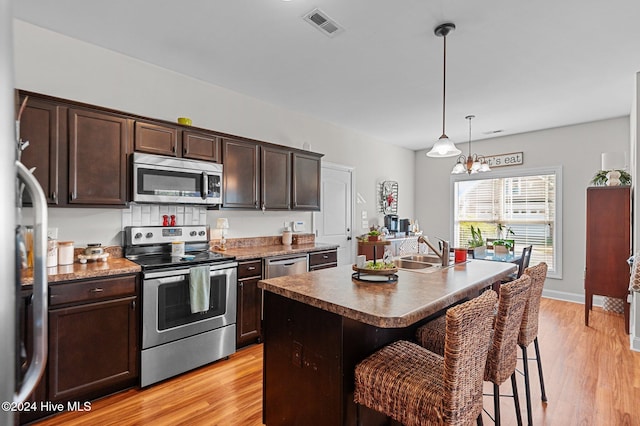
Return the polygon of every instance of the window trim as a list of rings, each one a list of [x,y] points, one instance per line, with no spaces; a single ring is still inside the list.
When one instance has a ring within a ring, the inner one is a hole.
[[[563,279],[563,243],[562,239],[563,233],[563,221],[562,210],[563,200],[562,196],[563,190],[563,168],[560,164],[559,166],[554,166],[534,168],[514,169],[507,167],[503,170],[498,170],[485,173],[479,173],[470,175],[466,174],[450,175],[450,218],[451,216],[449,235],[453,238],[455,225],[455,182],[478,180],[501,178],[507,178],[542,175],[549,174],[555,174],[556,178],[556,187],[554,241],[555,245],[554,256],[555,270],[548,273],[547,278],[559,279]]]

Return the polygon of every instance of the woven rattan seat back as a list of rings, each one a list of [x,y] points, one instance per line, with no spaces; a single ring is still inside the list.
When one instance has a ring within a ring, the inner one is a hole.
[[[518,337],[525,307],[528,300],[531,280],[529,276],[524,276],[501,286],[497,313],[495,320],[493,338],[489,349],[484,379],[499,385],[508,379],[515,371],[518,353]]]
[[[524,274],[530,277],[531,281],[529,299],[526,305],[518,339],[518,345],[527,347],[537,336],[538,332],[539,312],[540,302],[548,268],[546,263],[543,262],[535,266],[525,269]]]
[[[356,365],[354,398],[355,402],[387,415],[407,426],[430,425],[466,425],[476,421],[482,410],[482,384],[493,319],[493,312],[497,297],[494,291],[487,291],[478,297],[449,309],[446,315],[446,330],[444,358],[414,343],[402,340],[389,344]]]

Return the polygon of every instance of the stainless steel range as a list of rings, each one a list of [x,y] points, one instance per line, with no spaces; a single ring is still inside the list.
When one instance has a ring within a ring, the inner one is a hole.
[[[150,227],[125,227],[125,257],[139,264],[142,268],[142,330],[141,387],[146,386],[230,355],[235,352],[236,324],[236,298],[237,264],[233,257],[209,251],[209,231],[207,226],[181,226],[167,227],[154,226]],[[184,254],[176,255],[175,244],[181,247],[184,242]]]

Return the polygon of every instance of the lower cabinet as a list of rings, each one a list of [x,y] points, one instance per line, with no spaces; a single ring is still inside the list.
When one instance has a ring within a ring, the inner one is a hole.
[[[261,326],[262,300],[262,291],[258,286],[258,282],[262,277],[262,259],[253,259],[255,260],[241,261],[238,264],[237,301],[236,346],[238,348],[254,343],[260,342],[262,337]]]
[[[19,416],[22,424],[53,413],[40,410],[41,402],[63,403],[66,410],[70,403],[80,403],[81,408],[85,402],[137,385],[138,379],[139,327],[138,280],[136,275],[121,276],[50,284],[49,316],[48,355],[46,370],[39,385],[29,399],[37,403],[38,411]],[[29,306],[26,305],[25,319],[29,314]],[[27,336],[29,332],[28,325],[25,329]],[[30,348],[27,344],[27,355]]]
[[[310,271],[329,268],[336,267],[337,265],[337,249],[331,249],[318,252],[309,253],[309,269]]]

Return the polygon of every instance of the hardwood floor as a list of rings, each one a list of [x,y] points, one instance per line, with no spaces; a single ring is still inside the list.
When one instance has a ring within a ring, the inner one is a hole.
[[[544,299],[541,305],[539,339],[548,403],[544,404],[540,401],[540,391],[535,362],[531,360],[533,421],[535,425],[640,425],[640,353],[629,350],[629,336],[624,334],[623,316],[595,309],[590,318],[590,327],[584,327],[584,305]],[[262,345],[255,345],[240,351],[229,358],[142,390],[134,389],[92,402],[92,411],[81,413],[64,413],[37,423],[36,426],[78,425],[261,425],[262,395]],[[501,398],[502,424],[516,425],[512,398]],[[519,377],[518,381],[523,417],[526,425],[526,411],[523,379]],[[491,413],[493,405],[491,397],[485,397],[484,404]],[[510,393],[510,384],[508,380],[500,389],[504,395]],[[484,424],[491,424],[490,418],[484,413]],[[528,352],[534,353],[533,344]]]

